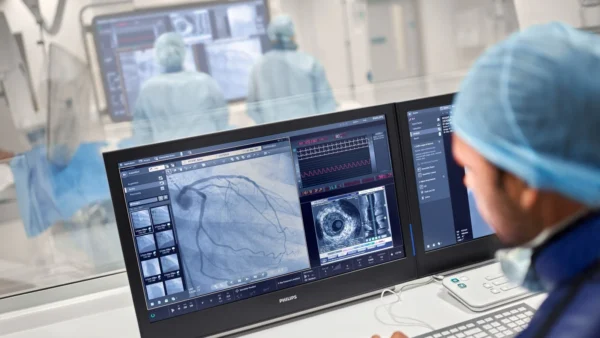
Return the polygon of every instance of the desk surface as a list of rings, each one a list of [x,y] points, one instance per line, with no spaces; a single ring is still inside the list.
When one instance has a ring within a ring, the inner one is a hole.
[[[122,288],[102,293],[15,313],[11,313],[0,316],[0,336],[7,338],[57,337],[66,338],[84,337],[88,338],[103,337],[138,338],[137,324],[128,288]],[[364,301],[261,330],[241,336],[247,338],[275,338],[338,337],[369,338],[376,333],[386,337],[396,330],[401,330],[412,336],[426,333],[428,329],[417,327],[403,327],[396,325],[384,325],[375,318],[374,311],[383,302],[378,298]],[[438,282],[403,292],[402,301],[394,306],[394,313],[398,315],[414,317],[426,322],[436,328],[440,328],[477,317],[483,314],[471,312],[448,295]],[[524,301],[537,309],[546,295],[538,295]],[[381,320],[390,320],[385,310],[379,310]],[[393,296],[388,296],[391,302]]]

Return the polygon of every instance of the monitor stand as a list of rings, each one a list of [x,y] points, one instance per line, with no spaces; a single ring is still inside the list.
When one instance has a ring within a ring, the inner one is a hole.
[[[453,273],[444,277],[442,284],[450,294],[461,303],[474,312],[482,312],[525,298],[529,297],[535,294],[517,285],[510,283],[501,270],[500,264],[495,261],[490,261],[489,264]]]

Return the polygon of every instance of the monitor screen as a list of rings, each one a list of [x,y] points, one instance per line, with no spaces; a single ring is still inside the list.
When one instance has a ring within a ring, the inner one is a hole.
[[[425,251],[434,250],[465,242],[493,234],[492,230],[484,221],[477,210],[473,194],[467,190],[463,183],[465,172],[455,161],[452,154],[452,133],[451,120],[453,105],[449,105],[413,111],[408,111],[407,115],[416,181],[416,186],[419,204]]]
[[[245,1],[189,5],[185,7],[161,8],[146,11],[112,15],[100,17],[94,22],[98,59],[100,63],[106,96],[107,107],[114,120],[125,120],[130,119],[143,83],[163,71],[156,61],[154,53],[154,43],[159,36],[167,32],[177,32],[182,36],[188,47],[184,67],[187,71],[200,71],[211,75],[220,86],[226,99],[230,101],[246,99],[250,71],[255,61],[271,47],[266,32],[268,21],[268,12],[264,0],[247,0]]]
[[[119,163],[119,170],[137,256],[140,276],[143,281],[149,318],[153,322],[193,311],[198,311],[385,263],[405,257],[386,118],[382,115],[198,149],[192,149]]]

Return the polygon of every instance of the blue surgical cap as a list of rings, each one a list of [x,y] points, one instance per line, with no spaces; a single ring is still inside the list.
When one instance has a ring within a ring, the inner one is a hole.
[[[158,62],[163,68],[167,72],[179,71],[182,70],[185,59],[186,50],[186,46],[180,35],[176,33],[164,33],[155,41],[155,54]]]
[[[455,101],[453,124],[456,134],[493,164],[521,178],[534,188],[556,192],[592,207],[600,206],[600,37],[577,30],[564,24],[553,23],[533,27],[515,35],[485,52],[475,65],[463,83]]]
[[[295,29],[294,24],[290,16],[286,15],[279,15],[272,20],[268,28],[268,36],[271,41],[276,41],[287,42],[291,41],[295,34]]]

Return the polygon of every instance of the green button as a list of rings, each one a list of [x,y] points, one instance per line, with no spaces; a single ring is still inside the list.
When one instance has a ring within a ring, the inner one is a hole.
[[[453,283],[458,283],[459,281],[459,279],[457,278],[452,278],[451,281]]]
[[[150,318],[152,318],[152,319],[156,317],[156,316],[153,312],[151,315],[150,313]]]
[[[462,283],[458,284],[458,287],[461,288],[465,288],[468,286],[466,285],[467,284]]]

